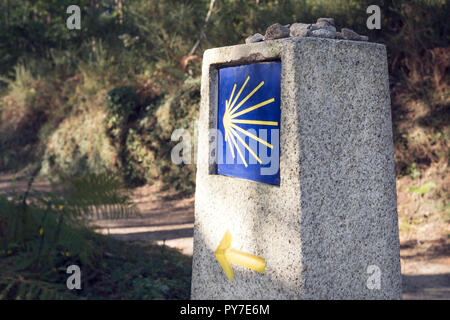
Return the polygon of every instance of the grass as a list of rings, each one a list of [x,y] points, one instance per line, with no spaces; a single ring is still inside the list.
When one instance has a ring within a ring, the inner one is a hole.
[[[28,189],[24,194],[14,193],[0,196],[0,299],[188,299],[190,293],[191,259],[176,250],[150,243],[124,243],[107,236],[95,233],[92,228],[92,219],[115,219],[140,216],[123,185],[115,176],[105,174],[91,175],[66,178],[63,185],[51,192],[30,191],[33,179],[29,180]],[[67,290],[66,283],[68,277],[67,268],[72,265],[78,265],[81,270],[81,290]]]
[[[150,243],[127,243],[113,239],[108,236],[100,235],[89,232],[86,236],[90,238],[92,244],[100,250],[95,267],[81,266],[81,290],[68,290],[65,284],[67,279],[70,275],[66,273],[66,268],[73,263],[68,255],[58,265],[52,266],[45,272],[37,274],[29,271],[17,270],[20,253],[0,254],[0,299],[7,299],[86,299],[189,299],[190,295],[191,267],[191,257],[183,255],[175,249]]]

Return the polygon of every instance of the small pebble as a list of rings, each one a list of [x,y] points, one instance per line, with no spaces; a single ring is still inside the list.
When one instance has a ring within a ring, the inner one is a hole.
[[[325,21],[320,21],[322,22],[317,22],[317,23],[312,25],[311,28],[312,31],[317,30],[323,29],[328,30],[334,32],[336,32],[336,30],[335,26],[332,25]]]
[[[325,29],[317,29],[319,30],[314,30],[311,32],[311,36],[316,37],[323,38],[336,39],[337,35],[337,32],[332,31]]]
[[[317,23],[324,22],[325,22],[333,26],[335,26],[335,23],[334,18],[318,18],[317,21]]]
[[[245,39],[245,43],[247,44],[259,42],[266,40],[272,40],[291,37],[312,37],[334,39],[360,41],[368,41],[369,39],[367,36],[361,35],[350,29],[342,27],[341,32],[337,32],[335,24],[334,18],[326,18],[322,17],[317,19],[316,23],[312,24],[304,23],[296,23],[283,25],[276,23],[267,28],[264,37],[260,32],[250,36]]]
[[[297,37],[303,37],[308,36],[310,35],[310,31],[309,29],[311,26],[311,24],[297,23],[295,23],[291,25],[290,30],[290,36]]]
[[[265,40],[271,40],[289,37],[290,33],[290,29],[278,23],[277,23],[268,27],[265,34],[264,39]]]
[[[354,31],[350,29],[346,28],[342,28],[341,31],[342,36],[347,40],[362,41],[368,41],[368,37],[366,36],[360,35]]]
[[[260,42],[264,40],[264,36],[259,33],[257,33],[255,34],[250,36],[245,39],[245,42],[246,44]]]

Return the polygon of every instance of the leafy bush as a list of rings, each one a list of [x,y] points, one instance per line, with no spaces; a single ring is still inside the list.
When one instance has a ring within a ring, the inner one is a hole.
[[[191,165],[175,166],[170,162],[170,150],[176,144],[169,139],[173,130],[179,128],[193,130],[192,122],[198,116],[199,84],[202,51],[207,48],[242,43],[245,37],[256,32],[263,32],[271,23],[313,22],[319,17],[334,16],[338,29],[346,26],[369,36],[371,41],[386,43],[391,80],[396,169],[398,175],[407,175],[416,170],[426,170],[432,163],[444,162],[450,152],[448,147],[450,68],[448,61],[450,36],[447,14],[450,3],[441,0],[387,1],[374,2],[381,7],[382,30],[366,30],[366,9],[373,1],[331,0],[271,1],[216,0],[206,29],[202,29],[210,1],[141,0],[126,2],[96,1],[80,0],[80,5],[84,10],[82,30],[67,33],[60,14],[69,5],[67,0],[56,2],[11,0],[0,5],[8,18],[0,22],[0,66],[4,95],[0,103],[0,170],[20,170],[31,163],[43,161],[43,174],[56,175],[60,173],[97,172],[107,169],[120,175],[131,187],[161,179],[163,184],[189,194],[193,192],[195,167]],[[412,139],[418,126],[425,137],[419,141]],[[200,36],[201,40],[197,52],[190,52]],[[107,115],[101,124],[99,114]]]
[[[195,166],[193,162],[193,154],[191,154],[192,164],[184,164],[180,166],[173,164],[171,158],[171,150],[179,141],[171,141],[171,134],[176,129],[185,129],[190,131],[191,137],[191,150],[194,150],[194,128],[198,115],[200,100],[200,78],[194,79],[187,79],[179,89],[173,93],[166,95],[156,109],[150,108],[143,116],[136,126],[134,140],[138,146],[135,150],[131,150],[130,155],[135,158],[141,151],[144,155],[143,159],[147,159],[145,155],[150,155],[149,161],[141,161],[138,165],[148,164],[149,166],[145,168],[150,173],[150,177],[161,181],[164,187],[168,188],[172,188],[187,195],[193,194],[195,187]]]
[[[190,276],[189,259],[172,250],[152,245],[144,247],[123,244],[90,231],[91,219],[96,218],[118,219],[137,215],[137,211],[119,180],[113,176],[103,174],[66,178],[64,188],[55,193],[27,191],[24,195],[12,194],[0,196],[0,275],[0,299],[54,299],[101,298],[128,299],[187,298],[189,294]],[[65,285],[67,277],[66,268],[74,264],[81,267],[83,274],[81,291],[70,292]]]
[[[52,263],[57,257],[60,252],[80,260],[82,264],[92,265],[96,249],[92,247],[84,235],[91,219],[96,218],[104,218],[117,219],[136,215],[137,211],[121,183],[113,176],[104,174],[98,175],[89,175],[78,177],[68,177],[64,179],[65,183],[58,193],[27,191],[22,197],[15,194],[4,195],[0,196],[1,234],[1,242],[4,252],[14,251],[24,255],[27,261],[25,267],[40,268],[42,260],[45,256],[46,263]]]
[[[106,113],[100,109],[92,109],[85,112],[66,117],[66,119],[60,123],[57,129],[51,132],[46,140],[46,144],[42,158],[42,167],[41,174],[56,178],[61,175],[81,175],[87,173],[115,172],[120,165],[117,152],[108,139],[105,123]]]
[[[109,117],[118,117],[127,120],[128,116],[136,111],[138,104],[133,88],[129,86],[120,86],[115,88],[107,93],[105,98],[106,102],[106,106],[108,113]]]

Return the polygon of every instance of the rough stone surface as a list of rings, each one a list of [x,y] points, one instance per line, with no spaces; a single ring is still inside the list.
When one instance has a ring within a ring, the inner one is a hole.
[[[325,21],[320,21],[322,22],[317,22],[317,23],[312,25],[310,29],[311,29],[311,31],[317,30],[321,30],[324,29],[329,31],[336,32],[336,29],[334,25],[332,25]]]
[[[310,31],[309,29],[311,26],[311,24],[299,23],[295,23],[290,26],[290,36],[297,37],[303,37],[308,36],[310,35]]]
[[[257,33],[253,35],[246,38],[245,41],[246,44],[260,42],[264,40],[264,36],[259,33]]]
[[[311,36],[314,37],[325,38],[334,39],[337,37],[337,33],[334,31],[329,30],[325,29],[317,29],[319,30],[315,30],[311,31]]]
[[[337,32],[336,35],[336,39],[343,40],[344,40],[344,39],[343,35],[339,32]]]
[[[265,40],[271,40],[289,37],[290,33],[290,31],[289,27],[284,26],[278,23],[277,23],[268,27],[265,34],[264,39]]]
[[[350,29],[346,28],[342,28],[341,31],[341,33],[344,39],[348,40],[361,41],[368,41],[368,37],[366,36],[360,35],[354,31]]]
[[[247,45],[240,45],[207,50],[204,55],[203,64],[199,127],[192,286],[192,299],[397,299],[401,297],[401,282],[391,115],[386,50],[384,45],[365,42],[339,41],[317,38],[297,37]],[[281,59],[281,130],[280,187],[215,174],[215,166],[209,163],[209,157],[216,158],[209,148],[214,146],[214,141],[209,139],[209,130],[217,127],[217,105],[218,67],[223,66],[258,62]],[[229,282],[215,257],[214,252],[227,229],[234,238],[231,248],[263,257],[266,261],[266,274],[261,274],[233,264],[235,279]],[[367,286],[368,276],[367,267],[375,264],[381,271],[381,290],[370,290]]]
[[[335,23],[334,18],[318,18],[317,21],[317,23],[325,22],[329,24],[330,25],[335,26]]]

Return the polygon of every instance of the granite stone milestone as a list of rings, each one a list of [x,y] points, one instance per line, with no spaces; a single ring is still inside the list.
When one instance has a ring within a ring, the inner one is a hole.
[[[291,37],[207,50],[204,54],[203,62],[197,164],[195,208],[194,247],[191,299],[401,299],[401,279],[391,116],[386,49],[384,45],[366,42],[309,37]],[[217,141],[211,134],[218,126],[218,70],[223,67],[251,64],[269,61],[281,61],[279,186],[217,174],[217,166],[212,160],[216,159]],[[233,237],[232,248],[266,259],[264,274],[233,263],[234,278],[231,282],[226,276],[214,253],[227,230]]]

